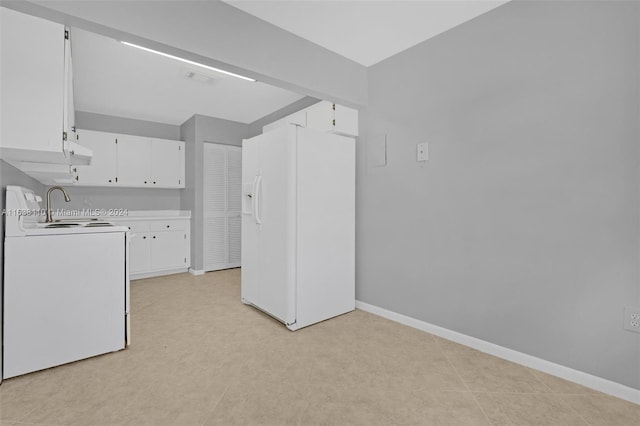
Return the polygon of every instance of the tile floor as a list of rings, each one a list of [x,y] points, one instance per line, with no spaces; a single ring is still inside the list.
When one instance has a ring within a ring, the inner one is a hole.
[[[487,355],[359,310],[293,333],[265,315],[240,303],[239,270],[228,270],[197,277],[184,274],[132,282],[133,342],[129,349],[4,381],[0,388],[0,422],[1,426],[34,425],[396,425],[596,425],[607,426],[640,425],[640,407],[533,370]]]

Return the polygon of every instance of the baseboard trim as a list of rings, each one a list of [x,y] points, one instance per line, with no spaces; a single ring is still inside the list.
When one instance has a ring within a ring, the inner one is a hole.
[[[388,319],[435,335],[518,364],[538,370],[587,387],[625,400],[640,405],[640,390],[636,389],[596,376],[501,346],[473,337],[419,320],[408,316],[356,300],[356,308]]]
[[[192,275],[197,276],[204,275],[205,271],[206,270],[197,270],[190,268],[189,268],[188,272]]]
[[[140,273],[136,273],[130,274],[130,280],[134,280],[150,278],[169,275],[187,272],[188,268],[180,268],[176,269],[157,271],[146,272]]]

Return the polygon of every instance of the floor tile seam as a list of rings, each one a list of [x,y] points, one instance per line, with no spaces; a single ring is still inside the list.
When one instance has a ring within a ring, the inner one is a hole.
[[[472,390],[468,383],[464,379],[457,368],[453,363],[450,358],[449,354],[446,353],[441,346],[441,351],[445,358],[465,387],[468,389],[472,396],[474,401],[475,401],[476,405],[480,410],[489,424],[493,426],[496,426],[494,422],[490,418],[480,403],[476,394]]]
[[[547,385],[536,373],[534,369],[528,368],[527,367],[527,371],[539,382],[547,389],[548,389],[550,393],[554,393],[550,386]]]
[[[3,423],[16,423],[20,420],[16,420],[15,418],[0,418],[0,426],[2,426]],[[19,418],[24,418],[25,416],[29,414],[30,413],[28,413],[23,416]]]
[[[549,392],[515,392],[513,393],[518,393],[545,394],[558,394],[552,390],[546,383],[544,383],[539,376],[533,372],[536,370],[519,365],[519,364],[508,361],[510,363],[515,365],[516,366],[525,368],[526,372],[532,377],[533,377],[534,381],[538,382]]]
[[[471,395],[472,395],[475,402],[478,407],[489,423],[490,425],[495,426],[497,426],[495,424],[488,415],[480,402],[478,398],[478,394],[472,392]]]
[[[213,415],[217,409],[223,399],[226,395],[232,384],[231,383],[227,384],[227,385],[222,393],[212,408],[208,413],[203,421],[200,426],[204,426],[208,424],[210,419]]]
[[[26,418],[32,413],[39,408],[43,407],[47,402],[53,398],[53,395],[52,395],[48,397],[38,405],[29,410],[22,416],[19,419],[15,420],[8,420],[14,423],[23,424],[28,424],[30,423],[26,422],[21,421]]]
[[[435,335],[431,333],[422,331],[422,333],[426,334],[430,336],[432,341],[435,345],[437,347],[442,351],[442,349]]]
[[[440,348],[442,354],[449,365],[453,370],[458,378],[463,384],[466,389],[471,392],[472,390],[468,383],[466,382],[460,373],[458,369],[451,360],[449,355],[444,351]]]
[[[555,394],[558,395],[561,402],[561,403],[567,407],[573,412],[583,421],[585,425],[592,426],[593,426],[581,413],[565,400],[562,396],[566,395],[568,394]]]
[[[305,399],[306,405],[301,411],[297,425],[300,426],[306,426],[303,422],[304,416],[308,409],[310,405],[309,397],[311,389],[312,381],[311,379],[315,370],[315,360],[309,369],[305,389]]]

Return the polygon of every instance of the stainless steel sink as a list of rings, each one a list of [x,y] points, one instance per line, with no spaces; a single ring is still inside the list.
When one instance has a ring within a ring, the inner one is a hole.
[[[54,223],[72,223],[89,222],[98,221],[98,218],[75,218],[71,219],[57,219],[52,222]]]
[[[64,228],[87,227],[103,227],[114,226],[113,223],[101,221],[97,221],[97,219],[92,219],[88,221],[78,221],[72,222],[62,221],[58,221],[44,225],[44,228]]]

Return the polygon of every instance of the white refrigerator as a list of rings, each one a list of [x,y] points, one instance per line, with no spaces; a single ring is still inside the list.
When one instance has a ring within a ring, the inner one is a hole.
[[[318,132],[293,125],[288,125],[243,141],[242,152],[242,165],[241,296],[244,303],[252,305],[282,322],[292,331],[355,310],[355,142],[353,138]]]

